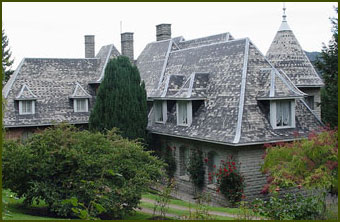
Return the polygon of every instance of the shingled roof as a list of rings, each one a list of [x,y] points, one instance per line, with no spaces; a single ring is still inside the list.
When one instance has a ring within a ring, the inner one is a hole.
[[[268,59],[275,67],[283,70],[296,86],[301,87],[321,87],[324,85],[322,81],[300,45],[293,32],[287,23],[285,13],[283,17],[284,17],[279,29],[266,55]]]
[[[149,117],[148,129],[153,133],[216,143],[228,144],[234,146],[248,144],[253,144],[277,141],[293,140],[296,133],[306,137],[308,132],[319,127],[321,123],[305,104],[302,99],[305,94],[298,90],[282,71],[275,69],[249,39],[217,38],[213,36],[202,38],[207,41],[190,40],[194,45],[187,44],[182,48],[180,43],[183,39],[176,38],[148,44],[137,60],[137,65],[140,71],[142,79],[146,82],[148,97],[152,100],[180,100],[191,99],[197,106],[193,113],[193,118],[191,126],[179,126],[176,122],[176,106],[168,107],[168,121],[164,124],[156,123]],[[270,124],[268,108],[259,97],[271,97],[270,88],[272,88],[274,97],[297,99],[296,110],[296,129],[273,129]],[[199,93],[198,102],[190,98]],[[202,90],[201,95],[196,89]],[[152,116],[153,109],[149,115]]]
[[[7,99],[6,111],[4,117],[4,127],[15,127],[38,126],[49,125],[64,121],[74,124],[88,123],[89,113],[77,113],[73,111],[73,104],[71,99],[78,98],[90,98],[90,106],[94,104],[93,93],[89,83],[99,83],[104,74],[104,70],[109,58],[121,55],[113,45],[102,46],[95,58],[66,59],[54,58],[24,58],[8,82],[3,89],[2,94]],[[14,100],[35,99],[35,114],[29,115],[19,115],[18,108],[18,103],[14,101]]]

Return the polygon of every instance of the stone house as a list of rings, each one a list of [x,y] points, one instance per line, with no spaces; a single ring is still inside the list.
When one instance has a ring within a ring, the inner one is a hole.
[[[322,82],[301,49],[294,49],[305,63],[301,66],[302,61],[291,62],[291,67],[281,68],[277,62],[277,67],[257,49],[256,45],[248,38],[236,39],[229,33],[224,33],[191,40],[186,40],[182,37],[171,38],[171,24],[162,24],[157,26],[157,41],[148,44],[138,58],[136,63],[145,82],[149,101],[153,106],[149,113],[148,129],[154,136],[154,140],[158,140],[161,149],[173,148],[173,154],[176,160],[177,168],[175,175],[180,199],[194,194],[193,185],[190,181],[187,170],[190,154],[195,149],[200,149],[209,161],[205,168],[205,191],[210,193],[214,196],[213,203],[222,204],[226,202],[222,196],[216,194],[215,182],[208,179],[209,173],[216,172],[221,160],[225,160],[231,154],[240,165],[240,171],[245,179],[245,194],[248,199],[258,197],[266,181],[265,176],[259,171],[263,162],[264,144],[286,141],[290,141],[307,136],[309,132],[319,129],[322,124],[319,117],[319,113],[310,108],[306,102],[306,97],[315,92],[307,90],[314,86],[322,87]],[[288,32],[293,36],[290,30],[281,30],[287,21],[283,20],[278,36]],[[277,55],[279,52],[288,53],[280,50],[274,53],[276,47],[272,46],[269,53],[275,54],[278,58],[286,58]],[[303,85],[296,86],[296,81],[301,81],[308,85],[308,89]],[[272,44],[281,43],[278,39]],[[316,85],[309,87],[308,82]],[[296,72],[291,68],[297,66]]]
[[[316,130],[322,125],[318,113],[313,111],[306,103],[305,98],[312,92],[307,90],[315,86],[322,87],[322,81],[316,77],[309,67],[300,72],[301,61],[288,63],[292,66],[298,64],[298,74],[285,66],[281,67],[275,58],[285,58],[274,53],[279,46],[272,46],[266,58],[249,38],[236,39],[229,32],[190,40],[179,37],[171,38],[171,24],[161,24],[156,27],[156,41],[148,43],[135,62],[133,50],[133,33],[125,33],[121,34],[122,55],[126,55],[136,64],[145,83],[150,107],[148,129],[160,144],[162,149],[169,147],[176,148],[173,153],[177,164],[176,178],[179,192],[183,196],[193,194],[192,184],[189,179],[187,171],[188,160],[192,149],[201,149],[209,162],[205,168],[205,190],[213,194],[215,203],[224,204],[223,196],[216,194],[214,181],[208,181],[208,174],[217,169],[221,161],[231,154],[240,164],[240,170],[245,178],[246,187],[245,195],[250,199],[259,195],[266,181],[264,175],[259,171],[263,153],[263,144],[294,140],[301,137],[306,137],[311,130]],[[27,137],[30,133],[48,126],[65,121],[80,126],[87,125],[91,108],[94,104],[97,89],[104,75],[105,67],[109,59],[121,55],[114,45],[103,46],[95,57],[94,36],[85,36],[85,58],[77,59],[50,59],[24,58],[2,92],[7,101],[4,123],[8,137]],[[293,81],[303,80],[308,83],[308,78],[316,79],[314,85],[305,90],[305,85],[298,85]],[[286,35],[293,36],[292,31],[280,28],[281,39],[285,39]],[[303,58],[307,67],[310,63],[307,58]],[[316,95],[315,102],[319,102]]]

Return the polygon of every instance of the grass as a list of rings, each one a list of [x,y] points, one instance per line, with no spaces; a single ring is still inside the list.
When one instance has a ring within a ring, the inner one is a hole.
[[[234,215],[241,213],[240,209],[236,208],[215,207],[211,206],[207,206],[207,209],[210,211],[222,212],[223,213],[236,214]],[[181,206],[194,208],[196,205],[195,203],[191,203],[176,199],[171,199],[170,202],[170,204]],[[156,200],[157,196],[156,194],[148,193],[147,194],[143,194],[142,197],[145,198],[153,200]]]
[[[187,210],[182,210],[170,208],[167,211],[167,213],[176,215],[180,217],[183,216],[187,216],[191,213]],[[234,218],[222,216],[213,215],[214,219],[219,220],[234,220]],[[154,205],[151,203],[149,203],[143,202],[139,205],[144,208],[153,209]],[[194,213],[195,211],[195,209],[193,208],[191,208],[191,212]]]

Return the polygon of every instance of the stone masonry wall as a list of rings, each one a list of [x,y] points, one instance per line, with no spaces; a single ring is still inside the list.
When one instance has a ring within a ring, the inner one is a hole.
[[[233,155],[236,162],[241,162],[240,169],[241,174],[244,176],[246,185],[245,192],[247,200],[263,196],[260,193],[266,181],[266,177],[260,172],[261,165],[263,162],[262,156],[264,151],[261,146],[235,147],[209,143],[171,137],[161,136],[159,137],[162,149],[168,146],[172,148],[174,153],[177,166],[175,177],[177,189],[175,195],[177,198],[192,201],[195,194],[193,185],[190,180],[188,175],[181,175],[182,164],[180,151],[182,147],[193,149],[197,148],[203,150],[203,157],[207,158],[210,151],[216,152],[220,158],[225,160],[229,155]],[[212,204],[218,206],[226,206],[228,204],[224,197],[216,192],[216,186],[208,181],[208,165],[205,163],[205,185],[203,189],[205,193],[209,193],[212,198]]]

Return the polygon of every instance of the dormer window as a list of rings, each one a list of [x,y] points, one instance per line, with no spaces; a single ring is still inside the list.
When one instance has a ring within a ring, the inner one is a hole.
[[[289,128],[294,128],[295,126],[295,100],[274,100],[276,101],[271,101],[270,106],[270,118],[271,124],[274,129]]]
[[[26,84],[23,84],[23,85],[20,90],[20,91],[16,97],[15,100],[17,100],[19,103],[19,115],[24,115],[35,114],[35,102],[37,98],[37,97],[30,89]]]
[[[87,98],[83,98],[81,99],[80,98],[72,100],[74,101],[74,112],[88,112],[88,100]]]
[[[19,115],[35,114],[35,101],[33,100],[20,100],[19,103]]]
[[[192,102],[190,101],[177,101],[176,107],[177,113],[177,125],[186,126],[190,126],[192,122]]]
[[[91,95],[78,83],[76,83],[76,85],[72,95],[68,98],[73,99],[73,106],[74,112],[88,112],[89,108],[89,100],[91,97]]]
[[[160,123],[165,123],[167,118],[167,101],[155,101],[154,104],[155,120],[155,122]]]

